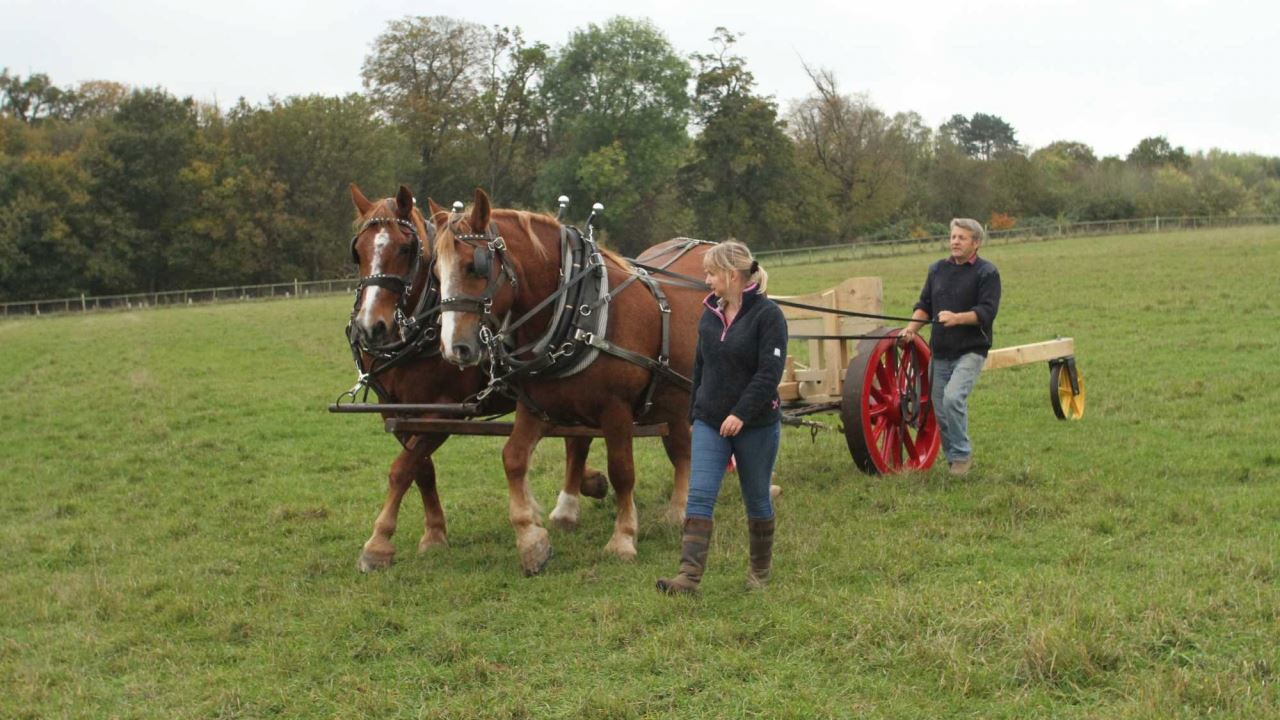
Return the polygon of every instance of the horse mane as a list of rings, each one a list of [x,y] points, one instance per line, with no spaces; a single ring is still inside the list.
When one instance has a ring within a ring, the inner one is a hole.
[[[531,237],[536,236],[533,227],[534,222],[554,228],[558,232],[562,225],[556,218],[546,213],[506,209],[495,209],[492,215],[514,216],[524,232]],[[623,272],[633,273],[634,269],[630,262],[615,251],[596,245],[601,254],[607,258],[613,260]],[[540,243],[535,243],[535,247],[545,258],[547,254],[545,247]]]
[[[525,235],[530,238],[533,251],[543,259],[549,258],[550,254],[533,228],[536,220],[538,224],[558,228],[559,224],[554,218],[546,214],[527,211],[495,208],[491,212],[491,221],[501,218],[514,220]],[[444,262],[450,262],[456,255],[456,244],[454,240],[454,224],[446,221],[443,230],[437,234],[435,246],[436,256]],[[464,225],[468,233],[476,233],[465,217],[457,221]],[[447,214],[444,210],[441,214]]]
[[[604,257],[611,259],[618,264],[619,268],[625,272],[635,274],[635,269],[631,262],[626,258],[622,256],[615,251],[597,245],[597,248]]]
[[[513,220],[530,240],[534,252],[544,259],[551,255],[534,228],[535,224],[554,230],[558,234],[562,225],[556,218],[546,213],[512,209],[496,208],[491,211],[491,219],[495,220],[499,218]],[[437,235],[435,247],[436,256],[445,262],[451,261],[456,255],[456,246],[453,235],[453,224],[445,222],[445,230]],[[616,251],[597,245],[599,252],[606,258],[613,261],[620,271],[630,274],[635,274],[636,270],[630,261]],[[466,222],[467,232],[476,232]],[[447,210],[440,213],[447,215]],[[417,215],[417,207],[413,210]]]
[[[535,219],[539,225],[556,228],[558,236],[559,223],[550,215],[530,211],[507,209],[493,209],[492,217],[502,216],[514,219],[526,235],[531,238],[539,237],[533,227]],[[549,252],[542,242],[533,242],[534,249],[544,260],[549,256]]]

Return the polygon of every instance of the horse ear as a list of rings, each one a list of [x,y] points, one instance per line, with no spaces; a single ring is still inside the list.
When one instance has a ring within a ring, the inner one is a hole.
[[[474,198],[472,211],[470,221],[472,232],[481,233],[486,231],[490,221],[491,207],[488,195],[481,188],[476,188]]]
[[[361,217],[371,208],[373,203],[367,199],[355,183],[353,181],[349,186],[352,200]]]
[[[439,220],[442,214],[447,214],[447,211],[436,203],[430,196],[427,200],[427,204],[430,215],[433,221],[436,221],[437,227],[443,227],[443,222]]]
[[[403,219],[407,219],[411,216],[414,205],[414,199],[412,193],[405,185],[401,185],[396,196],[397,210],[398,216]]]

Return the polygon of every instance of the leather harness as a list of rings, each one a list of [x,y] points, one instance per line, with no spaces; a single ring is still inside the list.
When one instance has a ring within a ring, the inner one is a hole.
[[[523,381],[567,378],[582,371],[604,352],[648,370],[651,377],[635,408],[637,420],[649,413],[658,383],[663,379],[688,391],[693,387],[691,381],[670,367],[670,304],[660,284],[651,275],[650,270],[664,270],[696,246],[710,242],[685,238],[655,258],[666,262],[657,268],[631,263],[630,276],[610,291],[605,258],[592,238],[571,226],[561,226],[561,264],[559,289],[517,318],[497,318],[492,311],[492,301],[505,277],[514,287],[516,281],[505,242],[492,222],[485,234],[455,234],[454,239],[475,247],[473,263],[475,275],[484,267],[488,282],[483,295],[445,298],[440,309],[479,314],[481,318],[480,339],[488,351],[490,384],[475,397],[481,401],[494,392],[518,399],[544,421],[559,424],[576,424],[558,421],[534,403],[521,386]],[[608,309],[612,300],[635,281],[641,282],[655,298],[661,317],[661,343],[658,358],[651,358],[608,341]],[[521,347],[513,347],[516,330],[550,305],[553,313],[545,333]]]

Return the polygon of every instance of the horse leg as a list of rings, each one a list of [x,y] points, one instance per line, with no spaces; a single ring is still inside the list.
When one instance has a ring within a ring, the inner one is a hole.
[[[663,438],[664,447],[674,470],[672,494],[663,516],[664,521],[675,526],[683,525],[685,517],[685,510],[688,497],[691,462],[691,426],[682,418],[676,422],[668,424],[668,435]]]
[[[418,545],[418,552],[422,553],[436,547],[448,547],[445,516],[437,491],[437,480],[432,456],[434,449],[444,442],[445,436],[439,436],[439,439],[429,453],[424,455],[418,464],[415,478],[424,506],[424,533]],[[438,436],[430,436],[419,439],[419,442],[427,442]]]
[[[573,442],[573,452],[578,453],[578,457],[573,460],[581,478],[580,483],[581,494],[597,499],[605,499],[608,489],[608,478],[605,473],[586,464],[592,438],[571,438],[566,440],[566,453],[567,459],[570,451],[569,443]]]
[[[601,427],[605,436],[608,453],[608,472],[616,497],[617,513],[614,532],[604,550],[624,560],[633,560],[636,556],[637,514],[634,499],[635,476],[632,447],[633,415],[631,408],[625,402],[617,401],[601,414]]]
[[[564,487],[558,497],[556,506],[548,517],[559,528],[565,530],[574,530],[577,526],[580,514],[580,494],[600,499],[607,494],[607,477],[602,473],[589,467],[586,462],[592,439],[588,437],[570,437],[565,439],[566,462]]]
[[[509,518],[514,531],[522,568],[526,576],[535,575],[543,569],[551,556],[552,550],[547,531],[540,524],[537,507],[528,484],[528,467],[533,451],[545,430],[543,422],[529,412],[523,405],[518,405],[512,433],[503,449],[503,461],[509,489]]]
[[[556,505],[548,517],[557,528],[564,530],[574,530],[577,526],[580,514],[580,495],[587,454],[589,452],[590,438],[574,438],[566,437],[565,442],[565,454],[566,458],[564,486],[558,496]]]
[[[387,567],[394,561],[395,549],[391,539],[395,532],[398,514],[403,497],[414,480],[415,470],[423,458],[443,441],[443,437],[433,443],[424,441],[425,437],[419,436],[403,449],[392,463],[388,476],[388,489],[384,504],[375,520],[371,536],[364,545],[356,566],[363,573]]]

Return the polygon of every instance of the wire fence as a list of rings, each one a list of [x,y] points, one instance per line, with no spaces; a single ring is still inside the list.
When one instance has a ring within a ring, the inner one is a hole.
[[[1134,234],[1201,229],[1280,224],[1280,215],[1251,215],[1247,216],[1187,216],[1045,224],[990,231],[983,246],[1013,244],[1067,237]],[[878,240],[860,240],[856,242],[756,252],[754,256],[767,266],[802,264],[881,257],[903,254],[945,251],[949,238],[947,234],[914,238]]]
[[[95,296],[85,296],[0,303],[0,317],[27,317],[101,311],[142,309],[257,300],[298,298],[354,292],[358,280],[354,277],[329,280],[230,286],[225,287]],[[1197,229],[1280,224],[1280,215],[1251,215],[1247,216],[1209,216],[1157,217],[1141,219],[1044,224],[989,232],[985,246],[1021,243],[1065,237],[1147,233]],[[757,252],[756,257],[767,266],[792,265],[889,256],[903,254],[944,251],[949,236],[940,235],[916,238],[868,240]]]
[[[227,286],[223,287],[96,296],[82,295],[75,297],[28,301],[0,303],[0,317],[37,316],[57,314],[118,310],[128,310],[269,299],[285,299],[354,292],[358,281],[354,278],[283,283]]]

